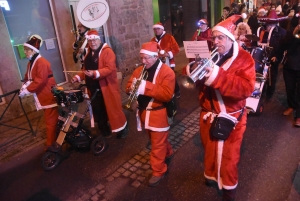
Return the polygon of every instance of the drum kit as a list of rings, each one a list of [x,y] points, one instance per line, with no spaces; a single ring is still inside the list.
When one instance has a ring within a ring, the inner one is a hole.
[[[258,47],[243,47],[245,50],[249,52],[254,60],[255,64],[256,78],[255,88],[252,94],[249,98],[246,99],[246,106],[248,113],[252,112],[257,115],[260,115],[263,111],[264,107],[261,98],[264,87],[266,80],[271,80],[269,71],[270,69],[270,64],[269,57],[272,50],[272,47],[267,46],[263,47],[256,46]],[[259,36],[248,34],[250,35],[245,35],[246,38],[252,42],[254,41],[255,42],[260,40]]]

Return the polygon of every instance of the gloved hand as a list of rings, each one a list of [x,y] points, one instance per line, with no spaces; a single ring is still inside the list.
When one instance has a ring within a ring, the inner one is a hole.
[[[78,81],[78,80],[76,76],[75,76],[71,79],[71,83],[79,82]]]
[[[143,95],[145,91],[146,81],[145,80],[141,80],[141,82],[138,89],[136,94],[138,95],[142,94],[140,95]]]
[[[135,78],[133,78],[132,83],[130,89],[131,90],[133,90],[135,87],[137,79]]]

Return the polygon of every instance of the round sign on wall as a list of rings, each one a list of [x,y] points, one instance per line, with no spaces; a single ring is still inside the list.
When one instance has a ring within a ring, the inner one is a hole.
[[[85,26],[89,28],[96,28],[101,26],[106,23],[107,20],[109,16],[109,8],[107,2],[104,0],[80,0],[77,6],[77,16],[79,21]]]

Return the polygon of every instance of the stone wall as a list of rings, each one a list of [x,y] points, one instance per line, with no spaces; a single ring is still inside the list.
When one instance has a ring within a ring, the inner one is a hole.
[[[135,68],[135,64],[140,63],[139,55],[139,51],[141,46],[144,42],[148,42],[153,36],[153,32],[152,28],[153,22],[153,14],[152,1],[146,0],[109,0],[108,2],[110,10],[110,15],[107,22],[108,32],[108,37],[110,41],[112,47],[117,57],[117,66],[119,70],[124,73],[127,69],[131,72]]]

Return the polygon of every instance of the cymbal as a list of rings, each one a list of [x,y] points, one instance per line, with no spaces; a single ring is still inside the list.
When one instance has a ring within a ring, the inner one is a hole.
[[[248,34],[244,36],[249,40],[255,41],[259,41],[261,39],[259,37],[255,35]]]

